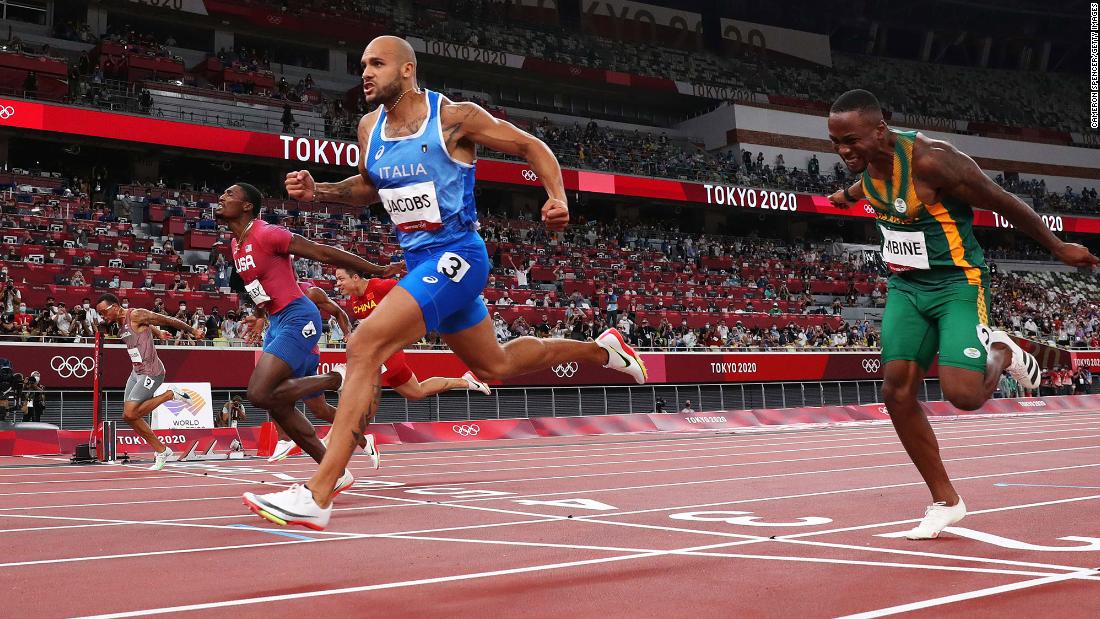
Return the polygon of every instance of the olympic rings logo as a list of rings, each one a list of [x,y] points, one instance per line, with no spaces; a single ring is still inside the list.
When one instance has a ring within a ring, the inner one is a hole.
[[[872,214],[872,216],[875,212],[874,208],[868,203],[864,205],[864,209],[867,214]]]
[[[874,374],[878,373],[881,367],[881,363],[879,359],[870,358],[866,358],[862,360],[862,366],[865,371],[870,374]]]
[[[525,169],[520,173],[524,179],[528,181],[535,181],[539,180],[538,175],[530,169]]]
[[[84,357],[82,358],[74,356],[65,357],[59,356],[54,356],[50,362],[50,367],[62,378],[85,378],[95,367],[95,360],[91,357]]]
[[[14,116],[15,112],[14,107],[10,106],[0,106],[0,119],[5,120]]]
[[[469,437],[478,435],[480,431],[480,427],[476,424],[469,424],[467,425],[456,425],[452,426],[452,430],[457,434],[464,437]]]
[[[565,364],[561,364],[553,367],[552,370],[558,378],[566,378],[573,377],[579,370],[579,364],[576,362],[570,362]]]

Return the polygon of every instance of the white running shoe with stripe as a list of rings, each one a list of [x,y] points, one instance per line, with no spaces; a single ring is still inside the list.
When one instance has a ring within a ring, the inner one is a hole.
[[[935,539],[943,529],[958,522],[964,518],[967,512],[965,504],[960,496],[958,503],[953,506],[948,506],[943,502],[935,502],[927,508],[925,516],[916,527],[905,533],[907,539],[914,540]]]
[[[169,458],[173,455],[173,451],[168,447],[166,446],[164,451],[157,453],[156,452],[154,464],[149,467],[149,470],[162,470],[166,464]]]
[[[487,384],[479,380],[476,375],[469,371],[467,371],[461,378],[467,382],[469,391],[470,390],[478,391],[486,395],[491,395],[491,389]]]
[[[364,450],[370,459],[372,468],[376,470],[380,467],[381,454],[376,445],[373,434],[365,434],[366,446]]]
[[[190,395],[174,386],[168,387],[173,394],[173,400],[185,401],[186,402],[191,402],[192,399]]]
[[[355,479],[349,470],[345,468],[345,471],[337,481],[333,491],[333,497],[348,489],[354,485]]]
[[[644,384],[647,378],[647,372],[641,357],[628,345],[620,332],[614,328],[609,328],[594,340],[599,346],[608,352],[608,362],[604,367],[617,370],[628,374],[639,384]]]
[[[342,364],[333,364],[331,371],[337,373],[341,378],[341,382],[340,386],[336,390],[339,394],[342,390],[346,381],[346,365],[341,363]]]
[[[315,530],[324,530],[328,523],[332,512],[332,505],[326,508],[319,507],[314,500],[311,492],[305,485],[294,484],[289,488],[279,492],[259,495],[249,492],[243,493],[243,502],[252,511],[264,519],[279,525],[299,525]]]
[[[278,462],[286,459],[296,444],[290,440],[279,440],[271,456],[266,461],[270,463]]]
[[[1021,348],[1006,332],[999,330],[991,330],[989,338],[989,344],[1000,343],[1006,345],[1012,353],[1012,360],[1006,370],[1024,389],[1037,389],[1041,380],[1041,369],[1035,357]]]
[[[378,470],[380,466],[380,461],[381,457],[380,452],[377,448],[373,434],[368,434],[365,435],[366,446],[364,448],[364,452],[370,457],[372,469]],[[327,451],[329,438],[331,430],[321,441]]]

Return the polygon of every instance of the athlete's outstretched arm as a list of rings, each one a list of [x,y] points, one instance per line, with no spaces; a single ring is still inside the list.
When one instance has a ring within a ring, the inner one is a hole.
[[[287,174],[285,182],[286,189],[290,198],[303,201],[320,201],[333,202],[357,206],[368,206],[382,201],[378,192],[366,174],[362,156],[359,165],[359,173],[341,181],[332,183],[316,183],[307,170],[294,171]],[[367,142],[379,115],[373,112],[362,116],[358,126],[358,143],[362,154],[367,151]]]
[[[396,267],[392,264],[385,267],[372,263],[346,251],[338,248],[313,242],[299,235],[293,234],[288,253],[312,259],[322,263],[353,270],[376,277],[382,277],[390,275]]]
[[[991,210],[1003,216],[1018,229],[1038,242],[1064,263],[1073,266],[1094,267],[1099,261],[1087,248],[1075,243],[1068,243],[1057,238],[1034,210],[1017,196],[1006,191],[989,178],[969,156],[946,143],[935,143],[924,158],[914,160],[914,171],[918,177],[931,183],[940,193],[954,197],[974,206]]]
[[[504,153],[522,157],[530,163],[532,171],[536,174],[548,193],[548,199],[542,210],[542,220],[549,229],[559,231],[565,228],[569,220],[568,204],[563,182],[560,164],[551,150],[543,141],[508,122],[494,117],[478,105],[468,102],[453,102],[441,108],[441,119],[443,136],[449,150],[453,151],[460,141],[465,140]]]
[[[305,201],[318,201],[333,202],[357,206],[367,206],[381,201],[377,190],[371,182],[364,177],[362,173],[354,175],[342,181],[330,183],[315,182],[310,173],[304,169],[287,173],[285,184],[289,196],[293,199]]]
[[[350,334],[352,330],[349,318],[345,310],[333,301],[321,288],[315,287],[311,287],[308,291],[307,295],[321,311],[325,312],[335,317],[341,329],[347,338]]]
[[[833,205],[838,208],[847,208],[853,204],[865,198],[862,183],[862,179],[857,179],[851,186],[845,189],[839,190],[830,195],[828,198]]]
[[[169,327],[181,332],[189,333],[197,339],[202,339],[206,333],[203,330],[191,327],[190,325],[172,317],[140,308],[133,311],[131,315],[131,319],[137,326],[160,326]]]

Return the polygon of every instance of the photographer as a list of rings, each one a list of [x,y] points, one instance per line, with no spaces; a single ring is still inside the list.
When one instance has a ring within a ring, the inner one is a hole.
[[[0,294],[0,312],[5,313],[9,312],[14,313],[19,307],[22,299],[20,291],[16,289],[13,283],[5,273],[2,277],[3,288]]]
[[[53,313],[50,309],[43,309],[36,317],[30,326],[29,335],[40,341],[48,341],[48,339],[58,335],[57,327]]]
[[[217,419],[217,427],[237,427],[239,422],[244,421],[247,417],[240,395],[234,395],[230,401],[227,401]]]
[[[0,420],[7,420],[8,416],[8,410],[12,411],[12,422],[16,421],[15,411],[21,410],[21,400],[24,380],[22,375],[14,373],[10,366],[6,365],[0,368]]]
[[[24,423],[28,421],[37,423],[41,422],[41,418],[45,408],[45,391],[40,382],[40,372],[34,371],[25,379],[23,390],[23,408],[24,412],[23,419]]]
[[[6,339],[8,337],[13,336],[18,334],[18,327],[15,322],[15,317],[14,313],[4,313],[2,320],[0,318],[0,336],[2,336]]]
[[[80,305],[74,308],[72,315],[74,319],[70,327],[69,336],[73,337],[73,342],[79,342],[85,339],[94,339],[95,331],[95,325],[88,311]]]

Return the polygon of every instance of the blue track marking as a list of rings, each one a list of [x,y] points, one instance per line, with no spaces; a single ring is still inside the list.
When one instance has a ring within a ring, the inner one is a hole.
[[[316,538],[311,537],[295,533],[270,529],[241,524],[228,525],[228,526],[271,534],[296,539],[310,541],[316,541]]]

